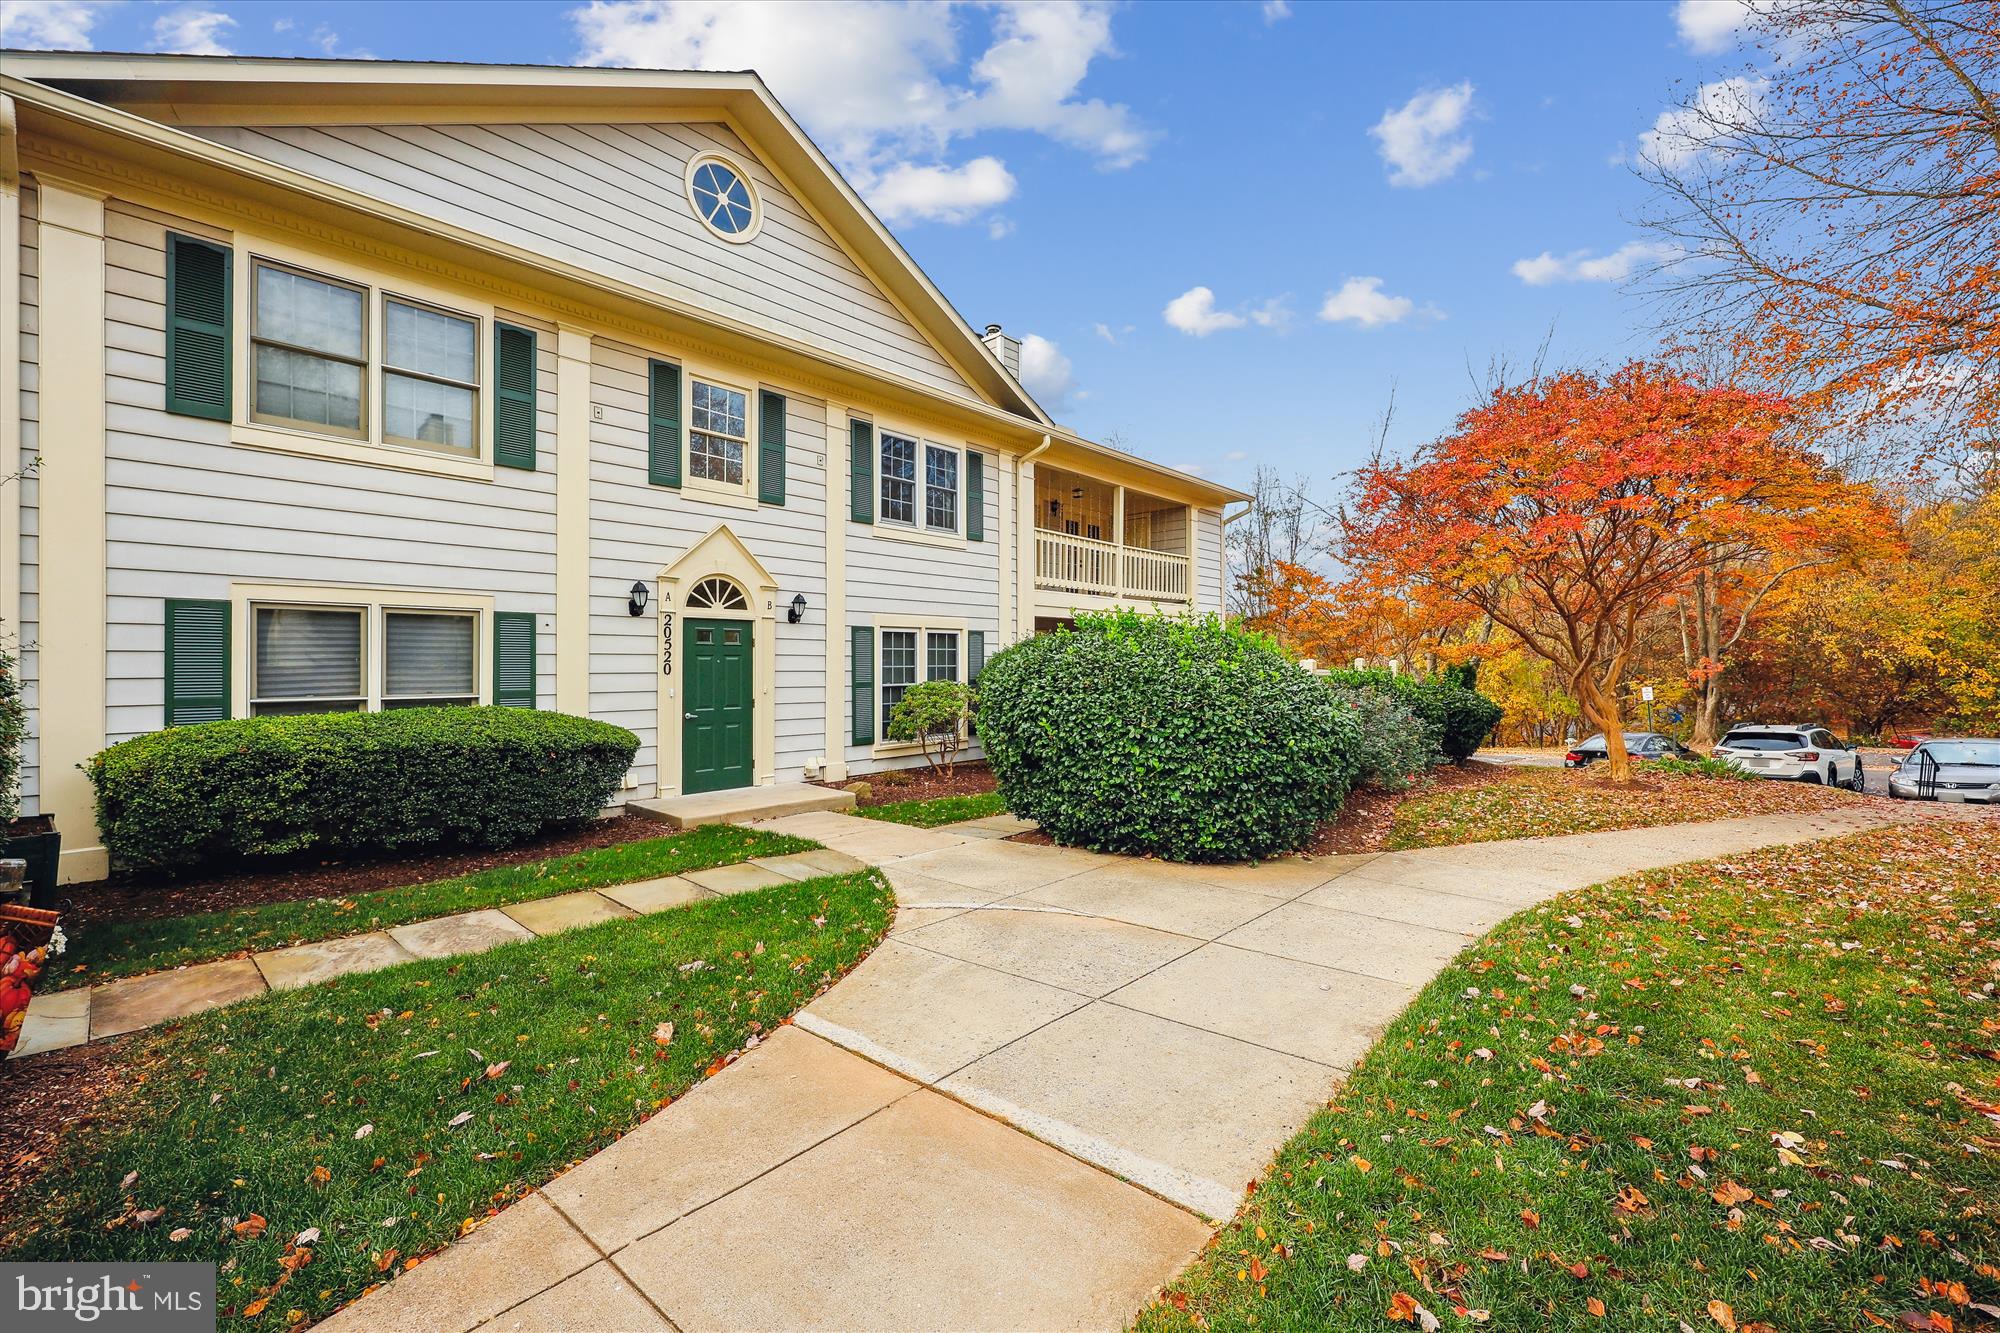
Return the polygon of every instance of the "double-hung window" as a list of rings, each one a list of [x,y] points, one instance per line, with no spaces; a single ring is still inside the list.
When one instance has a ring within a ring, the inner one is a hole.
[[[691,415],[689,438],[689,468],[692,478],[733,486],[743,486],[748,429],[747,396],[744,392],[695,379],[691,387]]]
[[[956,450],[928,444],[926,448],[925,526],[932,531],[955,533],[958,527],[959,490],[959,456]]]
[[[478,451],[478,321],[392,297],[384,297],[383,362],[384,441],[475,455]]]
[[[254,420],[365,439],[368,434],[366,388],[368,362],[367,297],[365,289],[260,260],[254,264],[251,310],[252,398],[250,409]]]
[[[909,689],[920,681],[957,681],[961,679],[961,633],[956,630],[884,629],[881,634],[879,685],[882,735],[887,736],[893,711]]]
[[[881,708],[881,735],[888,736],[893,711],[909,688],[918,681],[918,648],[919,632],[915,630],[883,630],[882,637],[880,680]]]
[[[478,683],[481,612],[474,611],[253,602],[249,670],[249,704],[253,716],[475,704],[482,698]]]
[[[250,422],[360,441],[477,459],[481,455],[482,319],[443,307],[259,257],[250,260],[248,417]],[[371,327],[371,310],[379,313],[380,328]]]
[[[252,715],[361,711],[367,708],[367,689],[364,674],[366,608],[282,605],[253,606],[253,639],[250,678],[250,702]]]
[[[881,488],[880,517],[883,522],[912,525],[916,522],[916,483],[919,446],[917,441],[884,431],[881,436]]]

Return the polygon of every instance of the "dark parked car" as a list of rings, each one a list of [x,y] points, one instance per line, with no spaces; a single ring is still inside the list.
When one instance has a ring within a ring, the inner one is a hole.
[[[1696,759],[1700,756],[1671,737],[1660,733],[1642,732],[1623,733],[1625,748],[1633,760],[1654,760],[1667,758]],[[1564,757],[1564,766],[1570,768],[1583,767],[1608,758],[1606,741],[1602,733],[1586,739],[1569,750]]]
[[[2000,738],[1926,739],[1891,772],[1888,786],[1891,799],[1934,800],[1944,802],[2000,803]]]

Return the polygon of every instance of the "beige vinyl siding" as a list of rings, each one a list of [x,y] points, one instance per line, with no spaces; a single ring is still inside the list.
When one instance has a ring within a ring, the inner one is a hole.
[[[19,783],[21,814],[39,812],[38,567],[39,531],[37,481],[31,473],[9,484],[20,507],[20,626],[0,626],[0,634],[11,635],[17,655],[27,726]],[[20,338],[20,455],[24,469],[39,453],[38,337],[39,333],[38,240],[38,191],[24,185],[20,198],[21,233]]]
[[[964,631],[983,631],[989,659],[1002,648],[1001,611],[1013,591],[1002,586],[1004,534],[1014,530],[1012,521],[1001,527],[1002,486],[998,456],[988,452],[984,502],[986,540],[955,545],[938,545],[886,535],[880,527],[849,523],[847,530],[847,623],[876,627],[877,695],[879,701],[881,629],[898,627],[941,628],[961,624],[961,669],[969,669],[969,644]],[[851,773],[923,764],[921,754],[877,759],[874,746],[848,744],[844,752]],[[852,738],[852,690],[847,690],[842,736]],[[851,682],[851,664],[843,663],[842,683]],[[875,732],[878,744],[884,740],[879,712]],[[919,680],[923,678],[923,647],[919,643]],[[976,746],[966,753],[977,757]]]
[[[222,143],[454,223],[839,354],[862,358],[886,370],[960,397],[976,397],[949,364],[726,126],[690,123],[645,125],[542,125],[205,127],[193,131]],[[684,183],[689,158],[703,151],[722,151],[744,165],[763,203],[763,232],[748,244],[729,244],[708,233],[687,202]]]
[[[805,765],[825,751],[824,708],[826,581],[824,538],[827,445],[822,402],[788,393],[786,504],[749,508],[703,499],[699,491],[650,485],[647,480],[647,365],[652,353],[600,339],[593,346],[592,403],[603,415],[590,425],[591,714],[634,731],[642,742],[633,766],[640,792],[649,796],[658,780],[659,605],[634,618],[626,605],[634,581],[654,588],[661,572],[717,527],[727,525],[778,583],[776,624],[757,623],[756,633],[775,633],[775,778],[780,782],[801,780]],[[788,625],[783,609],[797,593],[807,597],[805,622]],[[754,375],[739,373],[734,377],[749,384],[756,403]]]
[[[1222,612],[1224,596],[1224,557],[1222,515],[1220,510],[1201,509],[1196,511],[1198,546],[1196,566],[1192,571],[1196,596],[1196,610],[1203,612]]]
[[[115,742],[164,725],[163,598],[228,598],[232,582],[284,582],[453,591],[494,597],[496,610],[538,614],[538,698],[548,707],[554,699],[554,337],[538,338],[538,449],[543,467],[534,473],[502,467],[489,483],[291,455],[231,444],[228,424],[168,414],[164,409],[164,236],[173,220],[115,200],[107,204],[107,738]]]

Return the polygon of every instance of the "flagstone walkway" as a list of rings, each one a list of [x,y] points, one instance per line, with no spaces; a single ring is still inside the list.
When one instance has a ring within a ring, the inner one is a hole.
[[[602,922],[656,912],[705,898],[763,888],[774,884],[864,869],[864,862],[826,849],[764,858],[649,880],[564,894],[420,921],[368,933],[282,948],[33,997],[12,1059],[119,1035],[253,997],[273,989],[288,989],[417,960],[481,952],[494,946]]]
[[[1300,1126],[1397,1011],[1468,942],[1505,917],[1563,890],[1654,867],[1852,832],[1898,818],[1887,806],[1233,868],[1184,866],[1000,841],[993,828],[925,830],[822,812],[767,824],[883,867],[901,905],[891,935],[855,971],[729,1069],[457,1244],[325,1322],[326,1330],[617,1329],[1055,1329],[1120,1327],[1197,1252],[1279,1145]]]

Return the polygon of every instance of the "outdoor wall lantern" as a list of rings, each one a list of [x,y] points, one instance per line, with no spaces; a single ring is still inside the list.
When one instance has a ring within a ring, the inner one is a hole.
[[[788,623],[796,624],[802,622],[805,616],[807,608],[807,603],[803,594],[796,594],[789,605],[788,614]]]
[[[630,590],[628,604],[631,617],[637,617],[643,615],[650,599],[650,590],[644,582],[635,581]]]

